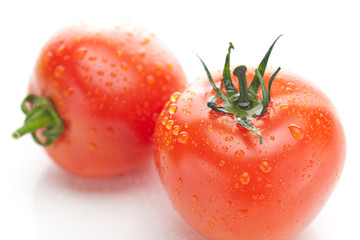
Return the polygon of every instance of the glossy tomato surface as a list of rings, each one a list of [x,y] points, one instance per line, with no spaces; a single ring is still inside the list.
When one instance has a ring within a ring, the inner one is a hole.
[[[98,28],[80,24],[67,27],[61,30],[50,39],[43,48],[36,64],[34,74],[30,83],[29,92],[50,99],[56,108],[65,125],[64,133],[51,145],[45,148],[53,160],[65,169],[80,176],[95,177],[104,177],[118,175],[135,168],[139,166],[151,156],[151,139],[156,119],[162,108],[172,92],[184,88],[186,81],[184,73],[176,58],[164,44],[153,34],[133,25],[125,24],[110,28]]]
[[[260,117],[248,119],[261,133],[264,141],[261,145],[257,135],[241,126],[235,120],[233,115],[215,112],[207,108],[207,100],[215,93],[206,77],[197,79],[182,93],[175,93],[165,106],[157,122],[154,138],[155,163],[162,182],[175,208],[188,223],[209,239],[238,240],[289,240],[308,226],[325,204],[338,180],[344,165],[345,153],[345,140],[343,130],[334,108],[328,98],[318,89],[300,77],[292,74],[280,73],[272,84],[271,99],[267,112]],[[222,75],[221,71],[212,74],[218,86]],[[246,75],[248,80],[253,78],[254,71],[249,70]],[[270,73],[264,75],[264,81],[268,84]],[[233,83],[237,87],[237,80],[233,79]]]

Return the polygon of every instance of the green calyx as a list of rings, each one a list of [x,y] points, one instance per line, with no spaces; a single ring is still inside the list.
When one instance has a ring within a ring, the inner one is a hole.
[[[36,143],[37,143],[43,146],[47,146],[53,143],[62,133],[64,129],[64,125],[60,117],[51,101],[45,98],[30,94],[23,101],[21,105],[21,110],[26,114],[26,118],[23,126],[16,130],[12,135],[16,140],[27,133],[31,133]],[[44,136],[45,140],[43,141],[39,139],[36,133],[36,131],[40,129],[44,129],[41,134]],[[30,106],[30,108],[27,107]]]
[[[239,92],[235,87],[231,79],[230,64],[230,58],[231,50],[234,48],[231,42],[230,42],[223,72],[223,77],[219,88],[216,86],[208,69],[203,60],[198,56],[205,70],[211,85],[215,91],[215,95],[209,99],[207,103],[208,107],[215,111],[227,114],[233,114],[240,125],[249,130],[257,134],[259,138],[260,144],[262,144],[262,136],[260,131],[250,123],[249,118],[262,116],[267,110],[270,100],[271,85],[280,70],[280,67],[274,72],[270,79],[267,87],[263,78],[269,57],[276,42],[283,35],[280,35],[272,44],[259,65],[257,69],[255,69],[255,75],[249,87],[247,87],[246,73],[247,69],[244,65],[237,66],[233,71],[233,75],[237,77],[239,85]],[[260,87],[262,92],[262,98],[257,98],[257,94]],[[217,104],[219,98],[221,98],[223,102],[221,105]]]

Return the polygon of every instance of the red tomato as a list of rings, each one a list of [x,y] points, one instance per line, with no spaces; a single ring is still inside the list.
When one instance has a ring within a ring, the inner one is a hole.
[[[32,133],[37,142],[47,145],[46,150],[55,162],[65,169],[77,175],[89,177],[104,177],[118,175],[138,167],[146,161],[151,155],[151,138],[155,124],[155,120],[172,92],[185,88],[186,79],[183,70],[175,57],[154,34],[129,24],[124,24],[111,29],[95,28],[84,25],[75,25],[63,29],[51,38],[43,48],[38,59],[28,92],[37,96],[30,95],[25,101],[22,108],[27,115],[27,121],[25,129],[15,132],[13,136],[18,137],[27,132],[33,132],[37,128],[45,129],[42,136]],[[28,111],[26,105],[30,103],[32,110],[44,107],[35,114]],[[37,124],[34,130],[30,124]],[[56,109],[50,111],[51,105]],[[42,114],[41,119],[35,117]],[[57,113],[60,118],[54,117]],[[44,137],[47,142],[43,143]]]
[[[345,155],[345,142],[343,130],[334,108],[327,97],[317,88],[297,75],[285,73],[273,76],[273,83],[269,73],[262,75],[260,71],[264,71],[271,48],[258,69],[247,71],[243,66],[234,71],[239,79],[252,79],[256,70],[260,86],[272,82],[271,99],[265,111],[259,107],[267,104],[261,99],[261,90],[252,97],[250,81],[238,80],[229,70],[230,46],[223,74],[219,71],[210,74],[219,87],[221,79],[228,79],[223,81],[221,93],[214,91],[207,76],[197,79],[182,93],[175,93],[167,103],[157,122],[154,137],[155,163],[162,182],[175,208],[188,223],[209,239],[238,240],[289,240],[309,225],[325,204],[339,178],[343,167]],[[238,110],[251,113],[244,120]],[[245,87],[240,93],[236,95],[240,85]],[[231,93],[231,83],[237,91]],[[225,100],[220,99],[219,94],[225,94]],[[263,99],[268,99],[266,92]],[[249,94],[240,96],[244,92]]]

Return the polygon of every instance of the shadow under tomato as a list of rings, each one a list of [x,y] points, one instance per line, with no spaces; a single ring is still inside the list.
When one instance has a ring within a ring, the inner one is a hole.
[[[61,239],[73,240],[78,239],[105,239],[109,240],[130,239],[166,240],[171,239],[195,239],[200,240],[204,239],[183,221],[172,208],[171,204],[167,197],[151,161],[143,167],[121,177],[106,179],[86,179],[73,176],[53,165],[46,170],[41,177],[33,193],[33,208],[36,219],[36,239],[50,239],[54,240]]]

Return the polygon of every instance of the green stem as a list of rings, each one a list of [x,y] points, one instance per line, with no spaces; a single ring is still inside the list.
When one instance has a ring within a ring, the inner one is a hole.
[[[238,78],[239,86],[239,92],[234,86],[231,78],[230,69],[230,59],[231,49],[235,49],[231,42],[230,43],[226,57],[220,89],[215,85],[211,74],[203,60],[198,56],[203,66],[208,77],[209,81],[216,93],[216,94],[208,99],[207,104],[212,110],[226,114],[231,114],[235,115],[237,122],[245,128],[257,134],[261,145],[263,141],[262,135],[259,129],[252,125],[248,119],[251,117],[260,117],[267,111],[270,100],[271,85],[280,69],[279,67],[269,80],[268,91],[263,77],[269,57],[276,42],[282,36],[280,35],[272,44],[257,69],[255,69],[255,75],[248,89],[247,85],[246,74],[247,68],[243,65],[238,66],[233,70],[233,74]],[[262,93],[262,98],[258,99],[257,94],[260,86]],[[222,104],[216,105],[219,98],[223,100]],[[225,88],[225,92],[223,92],[223,87]]]
[[[239,90],[240,94],[239,101],[239,106],[244,109],[247,109],[245,108],[249,107],[250,103],[248,96],[247,84],[246,75],[247,68],[243,65],[240,65],[233,70],[233,74],[238,78],[239,84]]]
[[[31,133],[35,141],[40,145],[47,146],[54,142],[62,133],[64,129],[64,125],[62,121],[53,104],[48,99],[44,98],[31,94],[26,97],[22,103],[21,108],[26,115],[26,118],[23,126],[14,131],[12,135],[13,138],[17,139],[26,134]],[[39,139],[36,133],[40,128],[45,130],[41,133],[45,137],[45,141]],[[26,106],[30,104],[31,110]]]

